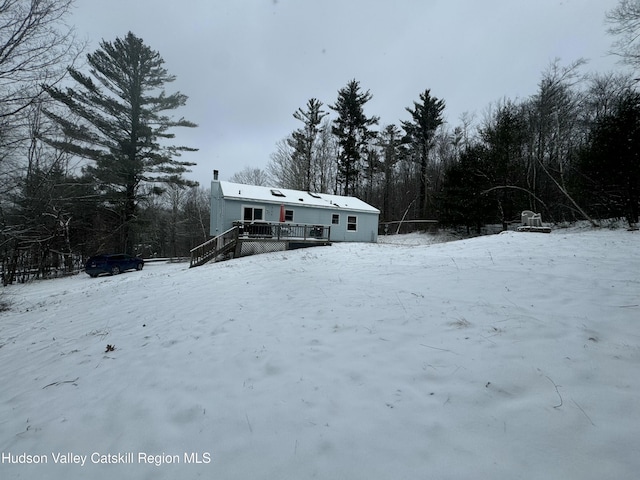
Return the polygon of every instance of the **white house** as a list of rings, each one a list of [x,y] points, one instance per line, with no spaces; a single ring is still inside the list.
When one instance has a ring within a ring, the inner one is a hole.
[[[379,210],[372,206],[354,197],[334,195],[287,189],[245,185],[218,180],[217,171],[214,171],[214,179],[211,185],[211,211],[210,234],[215,237],[232,228],[234,224],[243,223],[247,225],[273,224],[284,225],[306,225],[330,227],[329,241],[334,242],[348,241],[357,242],[377,242]]]

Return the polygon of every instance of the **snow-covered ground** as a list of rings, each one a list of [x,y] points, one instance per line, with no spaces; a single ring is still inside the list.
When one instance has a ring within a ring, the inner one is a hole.
[[[382,238],[380,244],[347,244],[255,256],[188,269],[186,264],[148,264],[143,271],[92,279],[85,275],[9,287],[0,291],[12,308],[0,314],[0,479],[166,479],[189,478],[226,479],[626,479],[637,478],[640,460],[640,233],[621,230],[559,230],[550,234],[510,233],[431,245],[428,235]]]

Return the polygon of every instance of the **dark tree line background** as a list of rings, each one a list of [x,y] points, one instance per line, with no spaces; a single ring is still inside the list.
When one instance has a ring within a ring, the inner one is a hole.
[[[337,103],[329,107],[336,116],[317,118],[310,136],[310,109],[303,115],[294,115],[304,125],[279,143],[265,171],[250,169],[235,174],[233,180],[358,196],[381,210],[381,221],[416,220],[435,220],[443,226],[466,226],[469,231],[479,231],[485,224],[500,224],[504,228],[519,220],[522,210],[538,211],[548,222],[624,218],[633,226],[639,221],[640,189],[640,99],[633,76],[621,74],[584,74],[585,62],[579,60],[565,67],[557,60],[541,75],[537,91],[525,100],[503,100],[493,105],[479,122],[466,115],[454,129],[445,122],[446,103],[427,88],[411,106],[406,107],[408,119],[373,130],[380,118],[365,116],[365,106],[372,97],[355,79],[339,91]],[[308,105],[320,108],[324,104],[313,98]]]

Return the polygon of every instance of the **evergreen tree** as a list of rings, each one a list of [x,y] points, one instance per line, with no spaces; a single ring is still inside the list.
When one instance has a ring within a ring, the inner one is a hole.
[[[490,182],[492,196],[496,199],[504,231],[508,226],[508,222],[519,217],[520,211],[528,207],[527,191],[524,187],[525,183],[524,178],[525,172],[522,161],[528,137],[527,124],[523,109],[518,105],[511,102],[507,102],[500,106],[492,119],[488,120],[484,127],[480,131],[480,135],[485,144],[486,156],[490,167],[484,172]]]
[[[338,113],[338,118],[334,120],[332,131],[337,138],[340,149],[338,160],[338,176],[344,187],[344,195],[350,195],[355,192],[361,169],[361,161],[369,143],[377,134],[368,128],[378,123],[378,117],[366,117],[363,111],[363,107],[372,97],[369,91],[361,93],[359,83],[354,79],[349,82],[346,87],[338,91],[338,100],[330,108]]]
[[[329,114],[321,110],[323,103],[312,97],[307,103],[307,110],[298,109],[293,115],[294,118],[304,123],[304,127],[293,132],[290,146],[296,150],[296,157],[304,162],[304,189],[308,191],[312,191],[312,181],[314,177],[313,159],[314,157],[314,145],[319,132],[319,127],[324,117]]]
[[[426,216],[429,205],[429,200],[427,196],[427,170],[429,157],[429,153],[433,147],[435,131],[444,121],[442,115],[445,105],[444,101],[431,96],[429,88],[424,93],[420,94],[420,103],[414,101],[414,108],[407,107],[406,110],[410,113],[412,117],[411,121],[405,121],[401,122],[404,129],[407,135],[406,140],[413,148],[417,157],[417,161],[420,165],[420,183],[419,200],[422,213]]]
[[[480,144],[471,145],[461,152],[459,160],[448,165],[445,171],[443,190],[439,200],[440,216],[440,222],[445,225],[463,225],[467,227],[467,232],[470,233],[472,229],[479,234],[483,225],[495,220],[495,213],[497,209],[495,198],[484,193],[493,186],[488,172],[493,168],[489,162],[487,148]]]
[[[44,87],[51,97],[68,108],[79,121],[74,122],[51,111],[47,114],[58,123],[64,135],[64,140],[48,140],[55,147],[92,161],[86,170],[94,179],[105,199],[117,213],[118,221],[114,229],[120,233],[118,244],[122,250],[132,252],[134,243],[132,227],[136,216],[136,207],[144,184],[195,185],[181,176],[193,163],[175,160],[184,152],[196,149],[166,144],[176,136],[168,131],[174,127],[195,127],[195,124],[182,118],[176,120],[164,113],[185,105],[187,97],[179,92],[167,95],[163,86],[175,80],[175,76],[169,75],[160,54],[144,44],[142,40],[130,32],[124,39],[117,38],[114,42],[103,41],[96,52],[87,55],[91,76],[86,75],[75,69],[69,69],[70,76],[78,85],[77,89],[68,88],[64,90],[50,85]],[[149,191],[158,193],[163,190],[156,186]]]
[[[588,198],[592,209],[602,217],[625,217],[630,225],[637,224],[640,213],[640,94],[630,90],[619,102],[612,112],[599,118],[592,130],[589,141],[580,154],[580,170],[584,178],[583,183],[583,195]]]

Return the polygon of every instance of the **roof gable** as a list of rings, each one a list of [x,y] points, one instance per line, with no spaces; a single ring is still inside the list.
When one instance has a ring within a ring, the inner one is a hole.
[[[374,213],[379,213],[378,209],[355,197],[316,193],[297,190],[256,186],[220,181],[220,186],[222,194],[225,198],[230,198],[251,200],[269,203],[273,203],[289,205],[310,206],[358,211]]]

